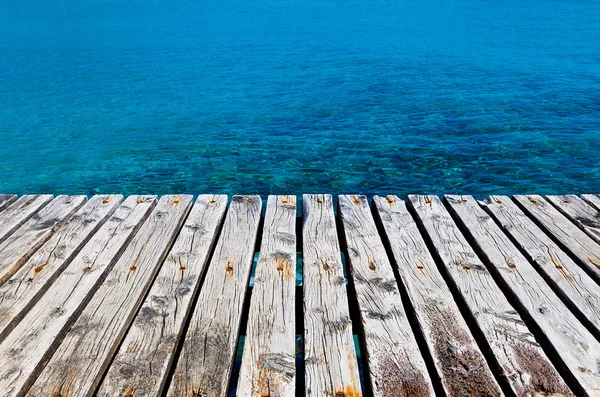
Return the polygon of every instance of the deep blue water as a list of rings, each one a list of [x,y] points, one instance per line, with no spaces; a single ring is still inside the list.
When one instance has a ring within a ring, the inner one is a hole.
[[[378,193],[521,193],[600,192],[600,1],[582,0],[216,0],[84,0],[0,0],[0,193],[188,192],[267,193],[341,192]]]

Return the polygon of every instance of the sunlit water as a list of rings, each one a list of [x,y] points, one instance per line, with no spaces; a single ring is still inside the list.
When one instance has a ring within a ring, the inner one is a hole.
[[[162,194],[171,192],[268,193],[340,192],[389,194],[462,192],[481,196],[490,193],[523,193],[600,192],[600,1],[581,0],[481,1],[383,0],[379,1],[285,0],[154,1],[128,0],[0,0],[0,193],[90,193],[105,192]]]

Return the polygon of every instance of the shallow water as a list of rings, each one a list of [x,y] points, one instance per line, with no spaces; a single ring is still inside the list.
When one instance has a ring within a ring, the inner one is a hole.
[[[254,0],[190,1],[92,0],[86,1],[0,0],[0,163],[2,193],[48,192],[57,193],[168,193],[172,192],[279,193],[327,192],[334,193],[469,193],[481,196],[486,194],[600,192],[600,2],[587,0],[478,1],[386,0]]]

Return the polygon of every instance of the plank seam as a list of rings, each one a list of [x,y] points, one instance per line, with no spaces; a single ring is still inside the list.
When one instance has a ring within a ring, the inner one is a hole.
[[[486,206],[482,206],[478,201],[479,206],[485,211],[522,255],[529,261],[532,266],[550,287],[554,292],[582,324],[596,339],[600,341],[600,333],[593,324],[569,298],[559,285],[551,278],[551,276],[542,269],[531,256],[508,231],[504,228],[502,224]],[[469,236],[469,242],[471,243]]]
[[[237,348],[232,365],[232,370],[227,389],[227,395],[231,395],[236,390],[239,379],[239,370],[235,372],[237,355],[241,338],[246,336],[247,332],[246,331],[248,323],[248,317],[250,309],[251,298],[253,287],[249,285],[249,281],[256,273],[256,267],[258,260],[257,253],[259,256],[262,243],[264,222],[265,222],[266,211],[268,207],[268,196],[267,198],[267,204],[262,207],[256,235],[256,239],[254,247],[254,251],[253,262],[250,275],[248,279],[248,284],[243,300],[238,337],[236,343]]]
[[[417,212],[411,200],[406,200],[406,205],[408,210],[416,224],[431,255],[439,271],[450,290],[455,302],[473,337],[484,357],[496,381],[506,396],[515,396],[507,378],[501,375],[503,371],[490,346],[485,335],[478,325],[476,320],[470,311],[467,302],[462,298],[460,290],[448,272],[444,264],[442,259],[436,249],[434,244]]]
[[[349,276],[350,272],[349,263],[346,258],[349,258],[348,247],[340,204],[339,197],[333,197],[337,200],[337,204],[333,207],[337,208],[335,215],[337,236],[340,246],[341,260],[344,267],[344,275],[346,280],[349,311],[350,319],[352,323],[354,336],[356,334],[359,344],[360,358],[357,354],[357,365],[363,370],[359,372],[363,395],[366,396],[373,396],[374,392],[372,386],[369,366],[366,352],[367,352],[365,332],[364,327],[360,318],[360,312],[357,294],[354,283],[354,278]]]
[[[370,203],[370,209],[374,219],[376,227],[383,244],[387,256],[392,266],[392,270],[398,287],[400,292],[402,304],[413,333],[424,360],[428,372],[433,385],[435,394],[441,396],[446,395],[440,375],[436,368],[431,350],[425,338],[425,336],[417,318],[416,311],[409,297],[408,292],[399,274],[399,265],[393,254],[389,239],[382,222],[381,215],[376,208],[375,203]]]
[[[569,370],[550,341],[537,323],[530,315],[527,309],[521,303],[516,294],[512,291],[510,287],[502,278],[497,268],[491,264],[488,258],[455,211],[445,197],[442,201],[456,224],[481,261],[486,267],[494,280],[510,304],[519,314],[527,327],[532,333],[546,355],[570,388],[578,395],[588,395]],[[530,259],[524,258],[528,261]]]
[[[184,215],[179,220],[178,230],[163,251],[162,258],[160,258],[159,263],[154,270],[154,273],[151,279],[148,283],[148,287],[144,294],[140,295],[138,298],[138,307],[131,319],[123,335],[106,364],[105,369],[96,383],[96,386],[93,390],[93,395],[97,395],[112,364],[135,320],[155,281],[164,263],[183,227],[189,215],[194,204],[193,198]],[[159,200],[157,197],[156,205],[152,211],[146,215],[144,222],[140,223],[136,232],[135,235],[140,231],[143,225],[150,217],[158,205]],[[122,250],[119,257],[125,252],[125,250],[133,240],[135,236],[132,236],[129,241]],[[105,278],[107,277],[109,272],[106,273]]]
[[[577,255],[572,252],[570,248],[554,235],[551,231],[547,229],[543,223],[539,220],[524,206],[517,200],[513,197],[511,197],[511,200],[528,216],[531,221],[535,224],[556,244],[580,267],[598,284],[600,285],[600,276],[589,269],[588,265],[583,262]]]

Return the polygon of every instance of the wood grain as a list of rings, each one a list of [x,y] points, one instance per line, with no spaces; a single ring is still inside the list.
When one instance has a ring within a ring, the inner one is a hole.
[[[445,392],[449,396],[477,396],[502,395],[501,390],[494,377],[467,324],[462,316],[451,292],[438,269],[419,231],[416,223],[408,211],[406,203],[395,196],[379,197],[375,195],[373,202],[383,229],[382,237],[387,237],[393,254],[395,266],[415,313],[420,332],[429,346],[431,356]]]
[[[564,195],[558,196],[555,195],[551,196],[547,196],[548,201],[554,205],[559,211],[574,223],[596,242],[600,244],[600,212],[590,205],[587,202],[575,195]]]
[[[348,304],[348,300],[331,195],[303,195],[303,274],[304,308],[305,388],[306,396],[353,397],[362,395]]]
[[[0,212],[0,243],[2,242],[22,225],[37,212],[46,205],[53,199],[53,195],[24,195],[13,203],[4,211]]]
[[[227,207],[227,196],[199,195],[173,247],[161,269],[109,369],[97,394],[99,396],[125,396],[129,394],[136,396],[161,396],[168,376],[168,372],[174,358],[173,354],[181,337],[183,327],[191,309],[191,304],[198,291],[201,278],[205,271],[209,256],[216,240],[218,231]]]
[[[479,341],[493,353],[494,368],[510,391],[518,396],[526,396],[534,394],[572,395],[538,343],[516,310],[512,307],[486,267],[469,244],[437,196],[417,196],[411,195],[408,200],[416,215],[416,220],[421,223],[442,265],[441,269],[445,274],[457,302],[461,304],[469,315],[469,321],[480,330],[484,340]]]
[[[517,195],[513,198],[527,214],[538,223],[542,230],[556,239],[564,250],[572,253],[577,259],[578,264],[583,267],[594,280],[600,284],[600,246],[585,233],[563,215],[549,203],[540,196],[536,195],[531,195],[525,196]]]
[[[83,246],[124,200],[121,195],[114,195],[108,196],[98,195],[93,197],[59,230],[38,250],[23,265],[11,278],[8,282],[0,286],[0,342],[4,339],[7,334],[40,298]]]
[[[10,205],[17,199],[17,196],[13,194],[1,194],[0,197],[0,212],[7,208]]]
[[[22,396],[43,368],[45,363],[53,354],[62,339],[83,309],[104,277],[116,260],[123,247],[135,232],[154,204],[155,198],[130,197],[105,224],[61,275],[57,278],[56,282],[16,327],[0,346],[0,359],[4,363],[0,372],[0,388],[5,396]],[[47,388],[45,395],[51,395],[52,390]],[[71,389],[69,393],[74,393],[75,389]],[[137,204],[141,199],[146,201]]]
[[[85,307],[28,392],[27,396],[45,397],[49,395],[60,396],[93,396],[100,381],[151,285],[175,238],[192,204],[192,196],[170,195],[162,197],[156,207],[127,246],[100,286]],[[107,258],[100,262],[87,264],[77,273],[81,274],[95,271],[94,266],[98,266],[100,272]],[[141,198],[145,204],[146,197]],[[63,275],[69,274],[67,269]]]
[[[582,199],[595,208],[595,209],[600,211],[600,195],[596,194],[582,194],[581,197]]]
[[[197,301],[169,389],[168,396],[187,397],[201,396],[205,397],[226,396],[229,380],[236,351],[243,305],[248,285],[261,213],[262,202],[259,196],[233,196],[219,240],[216,247]]]
[[[489,200],[480,203],[511,237],[529,261],[533,263],[551,286],[562,296],[564,301],[571,303],[571,310],[576,311],[589,322],[589,326],[596,330],[595,335],[600,337],[600,286],[556,244],[507,196],[491,196]]]
[[[392,267],[376,227],[366,196],[358,195],[340,195],[339,206],[348,254],[347,259],[349,270],[349,276],[353,279],[364,336],[372,391],[375,397],[412,395],[427,396],[434,395],[433,386],[422,355],[409,323]]]
[[[5,241],[0,244],[0,285],[4,284],[31,256],[34,252],[44,244],[54,233],[58,229],[69,220],[72,215],[88,200],[85,196],[66,196],[62,195],[57,197],[33,215],[15,232],[8,237]]]
[[[296,265],[296,196],[269,196],[265,216],[260,253],[257,263],[248,319],[241,369],[236,393],[238,397],[248,396],[295,397],[295,287]]]
[[[515,303],[517,310],[526,318],[531,318],[539,328],[549,343],[548,348],[557,364],[566,367],[577,381],[580,388],[590,395],[600,394],[600,375],[598,365],[600,361],[600,343],[581,324],[529,262],[513,244],[492,219],[477,203],[471,196],[455,196],[447,195],[446,200],[467,234],[485,257],[490,267],[490,271],[501,285],[505,285],[503,290]],[[545,376],[550,379],[556,372],[550,373],[545,369]],[[585,352],[581,347],[585,346]]]

